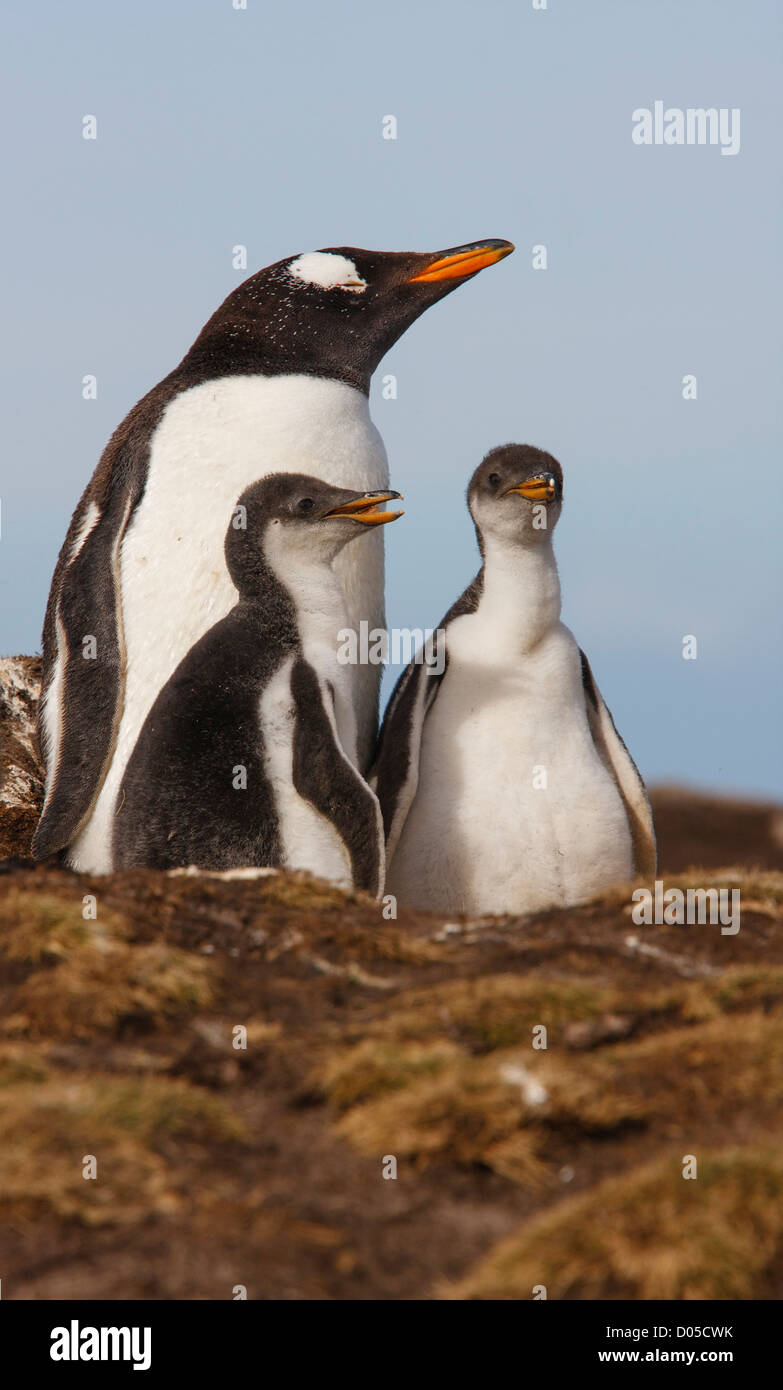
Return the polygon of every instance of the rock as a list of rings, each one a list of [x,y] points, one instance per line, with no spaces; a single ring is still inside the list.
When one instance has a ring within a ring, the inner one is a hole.
[[[36,730],[36,716],[41,676],[41,657],[0,657],[0,860],[14,856],[29,857],[30,845],[43,801],[43,782]]]

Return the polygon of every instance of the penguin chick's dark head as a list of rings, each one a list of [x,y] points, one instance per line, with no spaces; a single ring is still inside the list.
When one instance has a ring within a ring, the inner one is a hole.
[[[240,594],[256,591],[271,566],[278,573],[289,566],[329,565],[346,543],[404,515],[402,511],[386,510],[385,503],[402,497],[397,491],[358,492],[339,488],[307,474],[276,473],[265,477],[244,490],[235,506],[226,536],[225,553],[230,575]]]
[[[264,373],[273,375],[302,373],[344,381],[367,393],[372,372],[389,349],[422,312],[483,269],[513,252],[513,243],[492,238],[434,253],[389,253],[341,247],[297,254],[257,272],[231,293],[207,323],[177,371],[188,376]]]
[[[563,473],[560,463],[549,453],[530,445],[508,444],[492,449],[475,471],[468,486],[468,505],[475,524],[481,549],[484,554],[484,541],[488,534],[511,544],[530,546],[539,543],[550,535],[560,515],[563,496]]]

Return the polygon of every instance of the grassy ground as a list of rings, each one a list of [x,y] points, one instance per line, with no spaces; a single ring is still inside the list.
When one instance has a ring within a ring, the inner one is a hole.
[[[377,904],[298,876],[270,874],[253,880],[134,871],[95,880],[25,859],[22,750],[16,749],[16,788],[4,822],[16,852],[0,864],[0,1258],[4,1298],[231,1298],[237,1284],[259,1299],[527,1299],[543,1284],[550,1298],[779,1298],[783,1293],[783,842],[780,811],[664,790],[654,799],[665,886],[740,887],[741,931],[723,937],[718,926],[638,927],[631,922],[628,886],[584,907],[523,920],[451,921],[408,913],[384,922]]]
[[[740,933],[724,937],[716,926],[633,928],[626,889],[581,909],[519,921],[448,924],[413,914],[385,924],[375,904],[299,878],[274,875],[251,881],[133,871],[101,881],[10,860],[0,878],[0,1210],[4,1295],[8,1297],[229,1298],[238,1283],[256,1298],[526,1298],[542,1283],[552,1297],[776,1297],[783,1293],[780,1135],[783,1064],[783,874],[767,871],[700,874],[699,882],[740,884],[744,898]],[[698,1161],[695,1181],[681,1176],[687,1154]],[[97,918],[83,918],[85,894],[95,897]],[[546,1050],[531,1046],[540,1024],[547,1029]],[[82,1176],[92,1154],[98,1178]],[[392,1156],[397,1179],[383,1177]]]

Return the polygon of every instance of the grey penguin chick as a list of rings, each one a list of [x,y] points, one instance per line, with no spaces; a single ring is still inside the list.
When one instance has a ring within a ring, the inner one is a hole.
[[[227,530],[224,556],[239,598],[234,607],[189,650],[156,698],[129,759],[122,781],[113,827],[112,861],[116,869],[139,865],[163,869],[192,865],[216,871],[246,866],[276,866],[304,870],[337,883],[379,895],[384,885],[384,844],[379,803],[357,769],[357,729],[348,668],[337,660],[334,634],[347,620],[346,598],[332,565],[344,546],[403,513],[384,510],[384,504],[400,494],[386,490],[369,494],[336,488],[312,476],[283,473],[267,477],[242,492]]]
[[[560,619],[561,591],[551,537],[562,508],[563,474],[557,459],[533,446],[511,444],[491,450],[472,476],[467,501],[475,525],[483,563],[478,575],[440,624],[446,654],[437,665],[413,661],[401,675],[386,712],[371,780],[381,803],[387,840],[387,890],[403,903],[445,914],[517,914],[583,902],[615,882],[654,874],[656,855],[652,818],[643,782],[596,686],[586,657]]]

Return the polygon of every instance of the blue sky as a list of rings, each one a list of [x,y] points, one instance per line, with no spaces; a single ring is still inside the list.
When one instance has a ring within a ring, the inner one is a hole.
[[[49,579],[72,510],[110,433],[137,399],[177,363],[207,317],[243,275],[232,269],[232,246],[248,247],[248,273],[289,253],[333,244],[430,251],[487,236],[511,238],[518,251],[428,312],[389,354],[382,370],[398,376],[398,399],[383,401],[377,375],[371,408],[390,452],[393,484],[406,494],[407,516],[388,533],[388,619],[393,626],[433,625],[476,570],[474,540],[463,498],[468,477],[489,446],[514,439],[546,447],[564,464],[567,500],[555,540],[564,588],[564,616],[585,649],[623,735],[647,778],[776,796],[781,790],[781,475],[779,422],[781,193],[776,154],[781,126],[781,20],[773,1],[550,0],[544,12],[521,0],[382,5],[247,2],[238,12],[229,0],[139,0],[125,6],[45,2],[3,13],[5,159],[2,526],[2,652],[37,650]],[[635,146],[630,113],[659,99],[670,107],[739,107],[742,148],[731,158],[715,147]],[[83,401],[80,383],[87,372],[98,377],[98,400]],[[532,269],[532,246],[547,245],[548,270]],[[80,138],[86,113],[98,117],[98,140]],[[698,400],[682,400],[682,377],[697,376]],[[382,117],[397,117],[398,140],[382,140]],[[680,656],[686,633],[698,638],[697,661]]]

